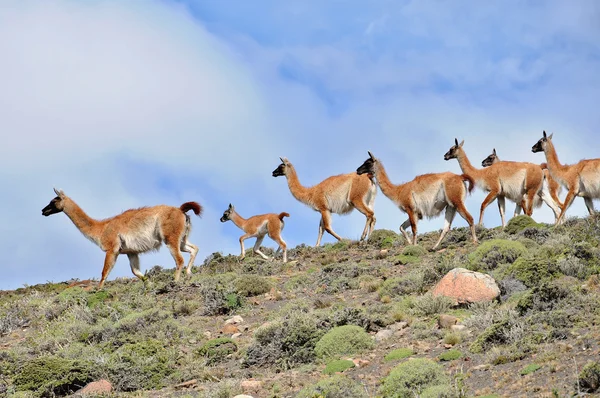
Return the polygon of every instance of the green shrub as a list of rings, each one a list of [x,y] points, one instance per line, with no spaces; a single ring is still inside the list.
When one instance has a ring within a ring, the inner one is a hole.
[[[355,367],[354,361],[341,359],[342,360],[335,360],[328,362],[323,372],[325,374],[326,374],[330,375],[338,372],[342,372],[348,369]]]
[[[429,387],[423,390],[419,396],[419,398],[457,398],[457,395],[449,384],[439,385]]]
[[[87,305],[89,308],[93,308],[102,303],[106,301],[107,301],[113,297],[112,294],[107,291],[103,290],[99,291],[98,291],[91,294],[87,297]]]
[[[56,356],[42,356],[26,362],[17,374],[13,381],[17,391],[34,391],[37,396],[52,396],[56,395],[60,396],[75,392],[83,386],[94,380],[97,375],[97,371],[92,363],[86,361],[67,359]]]
[[[67,303],[71,305],[87,305],[87,296],[88,294],[82,287],[76,286],[64,290],[59,293],[58,297],[59,301]]]
[[[269,280],[263,277],[256,275],[248,274],[246,275],[242,275],[238,277],[235,283],[235,288],[237,293],[242,296],[247,297],[257,296],[265,293],[269,292],[272,286]]]
[[[416,257],[420,257],[424,256],[427,252],[422,246],[416,245],[408,245],[410,246],[406,246],[402,252],[403,255],[408,256]]]
[[[338,327],[332,329],[321,338],[317,343],[315,347],[315,352],[318,357],[327,358],[338,357],[344,355],[351,355],[373,348],[374,342],[372,338],[367,334],[363,328],[353,325],[346,325]]]
[[[393,231],[384,229],[378,229],[373,231],[369,237],[368,242],[380,248],[391,247],[395,241],[396,241],[401,237]]]
[[[207,364],[212,364],[221,361],[231,354],[237,351],[237,346],[233,340],[229,338],[216,338],[208,341],[204,344],[197,350],[197,354],[207,359]]]
[[[319,319],[313,315],[302,310],[293,309],[286,312],[283,318],[267,324],[256,330],[254,335],[255,341],[251,344],[246,353],[246,357],[244,362],[246,366],[273,366],[279,369],[288,369],[300,364],[312,362],[315,358],[314,348],[317,342],[325,332]]]
[[[395,367],[384,380],[380,392],[387,398],[412,398],[427,388],[430,387],[448,384],[449,380],[445,374],[442,366],[428,359],[419,358],[406,361]]]
[[[419,257],[414,256],[410,255],[401,254],[399,255],[394,257],[392,262],[396,265],[402,265],[415,264],[421,262],[421,258]]]
[[[389,296],[390,297],[396,297],[413,294],[419,292],[422,286],[422,281],[420,273],[410,273],[401,277],[387,279],[381,286],[379,289],[379,297]]]
[[[323,397],[330,398],[369,398],[363,386],[349,378],[342,375],[334,375],[318,382],[314,385],[306,387],[299,392],[296,398],[319,398]]]
[[[453,349],[446,351],[439,355],[440,362],[441,361],[450,361],[455,360],[461,357],[463,355],[460,351]]]
[[[596,392],[600,387],[600,362],[588,362],[583,368],[579,375],[578,382],[580,388],[585,392]]]
[[[421,316],[429,316],[438,314],[446,312],[453,304],[453,300],[447,297],[443,296],[434,296],[429,293],[422,296],[416,298],[413,304],[412,312],[416,315]]]
[[[477,248],[477,249],[468,256],[469,265],[469,269],[477,271],[484,270],[492,270],[501,264],[512,264],[520,257],[527,253],[527,250],[523,244],[517,241],[513,241],[500,239],[494,239],[481,243]]]
[[[410,348],[400,348],[394,350],[390,352],[384,357],[384,361],[389,362],[387,361],[392,361],[407,358],[413,355],[414,351]]]
[[[539,224],[530,217],[526,215],[518,215],[520,216],[513,217],[508,223],[503,231],[509,234],[515,234],[527,228],[539,228],[543,227],[543,224]]]
[[[175,372],[176,357],[176,352],[167,350],[164,345],[160,341],[153,339],[147,340],[123,345],[112,354],[110,358],[108,370],[111,377],[110,379],[117,390],[126,391],[132,391],[148,389],[158,389],[167,385],[169,381],[169,377]]]
[[[521,370],[520,375],[527,375],[535,372],[541,368],[541,366],[537,364],[530,364],[526,366]]]
[[[558,268],[556,258],[551,258],[547,252],[539,251],[533,254],[529,254],[519,258],[512,264],[508,266],[504,272],[505,276],[511,276],[522,282],[528,287],[532,287],[552,279],[558,275]]]

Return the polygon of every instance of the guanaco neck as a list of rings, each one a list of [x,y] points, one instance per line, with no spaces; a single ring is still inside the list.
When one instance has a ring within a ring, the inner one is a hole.
[[[462,148],[458,151],[457,158],[458,162],[461,169],[463,173],[476,180],[481,177],[481,170],[474,167],[469,160],[464,150]],[[494,163],[496,163],[497,159]]]
[[[392,183],[389,178],[386,171],[381,162],[377,161],[374,168],[376,180],[381,190],[385,196],[393,200],[396,196],[397,191],[402,188],[402,185],[399,186]]]
[[[95,242],[97,237],[93,230],[102,223],[98,221],[88,216],[74,201],[69,198],[64,198],[65,203],[64,204],[63,211],[69,218],[84,236]]]
[[[292,165],[288,164],[286,172],[286,177],[290,191],[297,200],[306,204],[312,205],[312,194],[311,189],[303,186],[300,182],[297,176],[295,169]]]
[[[239,228],[243,230],[244,230],[245,225],[247,220],[242,217],[234,210],[230,213],[229,217],[232,222]]]
[[[559,160],[554,146],[551,140],[548,140],[544,148],[544,152],[547,160],[547,167],[551,174],[554,174],[560,176],[564,173],[568,171],[570,167],[567,165],[562,165]]]

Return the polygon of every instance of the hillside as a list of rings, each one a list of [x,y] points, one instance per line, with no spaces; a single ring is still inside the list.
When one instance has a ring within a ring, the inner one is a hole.
[[[178,284],[173,282],[173,270],[155,267],[148,271],[153,285],[148,289],[135,277],[108,282],[104,291],[95,291],[96,284],[85,281],[31,286],[0,293],[0,395],[15,397],[65,396],[96,380],[107,379],[114,389],[111,397],[194,397],[227,398],[243,393],[242,381],[247,394],[255,398],[298,397],[302,398],[431,397],[560,397],[592,394],[600,386],[600,216],[569,220],[559,228],[534,222],[524,215],[511,220],[506,229],[478,229],[479,246],[471,244],[466,227],[452,230],[438,252],[428,252],[439,233],[421,235],[418,246],[406,246],[402,237],[391,231],[377,229],[367,243],[343,242],[316,247],[299,246],[289,251],[290,262],[264,261],[250,253],[244,261],[214,253]],[[452,308],[450,300],[427,293],[451,268],[462,267],[492,275],[502,290],[499,301]],[[440,314],[455,316],[461,326],[450,329],[438,327]]]

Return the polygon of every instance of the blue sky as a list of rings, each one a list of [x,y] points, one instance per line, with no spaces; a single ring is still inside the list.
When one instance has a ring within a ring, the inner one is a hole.
[[[53,196],[52,187],[62,188],[92,216],[103,219],[133,207],[163,203],[177,205],[192,199],[205,205],[205,216],[195,220],[191,240],[200,247],[197,264],[212,252],[237,253],[240,232],[232,223],[221,224],[218,219],[230,201],[244,217],[265,212],[290,212],[283,238],[291,245],[316,242],[319,215],[293,199],[283,178],[271,177],[281,155],[291,159],[304,185],[312,185],[329,176],[354,171],[366,158],[369,149],[383,161],[392,180],[399,183],[428,172],[460,171],[457,162],[442,160],[455,137],[465,140],[465,149],[475,165],[496,148],[501,159],[543,162],[544,157],[529,150],[545,130],[553,132],[561,160],[566,163],[600,156],[596,129],[600,122],[597,105],[600,100],[600,5],[594,1],[350,1],[139,1],[11,0],[0,3],[0,136],[0,183],[4,188],[0,230],[0,247],[4,254],[0,274],[0,289],[72,278],[99,278],[104,254],[78,232],[64,214],[43,218],[39,212]],[[379,192],[375,206],[378,228],[396,229],[406,217]],[[348,216],[333,216],[333,228],[342,236],[355,239],[361,234],[365,218],[356,212]],[[174,265],[167,250],[142,256],[142,271],[158,263],[169,268]],[[467,208],[476,218],[484,193],[478,191],[467,199]],[[132,276],[126,259],[119,260],[110,277]],[[488,227],[500,224],[496,204],[487,209],[484,221]],[[438,229],[444,224],[441,218],[420,222],[420,232]],[[544,206],[533,214],[539,221],[553,221],[552,212]],[[585,215],[585,206],[578,198],[568,215]],[[466,225],[457,217],[454,226]]]

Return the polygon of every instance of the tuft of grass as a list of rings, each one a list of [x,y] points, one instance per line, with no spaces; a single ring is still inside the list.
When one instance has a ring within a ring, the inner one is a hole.
[[[342,375],[334,375],[318,382],[316,384],[306,387],[299,392],[296,398],[320,398],[324,397],[331,398],[368,398],[369,396],[365,390],[365,388],[358,383],[347,377]]]
[[[353,361],[349,360],[342,359],[340,360],[335,360],[328,362],[323,372],[325,374],[331,375],[332,374],[340,372],[344,372],[346,370],[354,367],[355,365]]]
[[[235,284],[235,289],[237,294],[244,297],[251,297],[260,295],[269,292],[272,286],[269,280],[263,277],[257,275],[248,274],[244,275],[241,275],[236,279]]]
[[[541,368],[541,366],[537,364],[530,364],[526,366],[520,371],[521,376],[526,375],[533,373],[537,371]]]
[[[453,349],[446,351],[439,355],[439,357],[438,357],[440,361],[450,361],[455,360],[461,357],[462,357],[462,353],[460,351]]]
[[[207,359],[207,364],[211,364],[222,361],[229,355],[237,351],[237,345],[232,339],[228,338],[216,338],[208,341],[197,350],[198,355]]]
[[[321,338],[317,343],[315,347],[315,352],[318,357],[323,358],[332,358],[344,355],[353,355],[366,350],[373,348],[374,344],[373,340],[366,332],[363,328],[353,325],[347,325],[338,327],[332,329]]]
[[[454,332],[449,332],[444,335],[444,339],[443,340],[445,344],[449,344],[453,346],[458,344],[462,342],[462,338],[461,334]]]
[[[410,356],[414,355],[414,353],[413,349],[409,348],[400,348],[394,350],[390,352],[384,357],[384,361],[388,362],[391,361],[398,360],[410,357]]]

